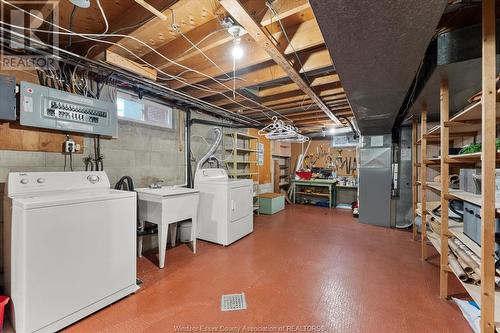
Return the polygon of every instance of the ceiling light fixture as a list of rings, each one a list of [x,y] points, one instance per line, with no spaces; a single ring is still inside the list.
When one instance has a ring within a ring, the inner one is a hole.
[[[90,6],[90,0],[70,0],[71,3],[76,6],[82,8],[89,8]]]
[[[232,51],[232,56],[236,59],[241,59],[243,56],[244,52],[241,46],[240,47],[240,43],[235,40],[234,44],[233,42],[233,47],[231,53]]]
[[[228,28],[228,32],[233,38],[233,46],[231,51],[234,59],[239,59],[243,57],[244,53],[243,49],[241,46],[241,37],[245,32],[244,28],[236,24],[234,24]]]
[[[330,127],[328,130],[328,134],[331,135],[333,135],[337,133],[339,129],[339,127]]]

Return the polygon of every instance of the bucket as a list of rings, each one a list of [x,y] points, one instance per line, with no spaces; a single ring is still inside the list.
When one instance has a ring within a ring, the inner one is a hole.
[[[301,180],[310,180],[312,176],[312,172],[308,171],[297,171],[296,174]]]
[[[192,222],[190,221],[183,221],[185,222],[181,222],[179,228],[180,229],[179,234],[179,241],[183,243],[191,242],[191,234]]]
[[[4,317],[4,312],[5,308],[8,303],[10,299],[8,296],[6,296],[0,295],[0,332],[2,332]]]

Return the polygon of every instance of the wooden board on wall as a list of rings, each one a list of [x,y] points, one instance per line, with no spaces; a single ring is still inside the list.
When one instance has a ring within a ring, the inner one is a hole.
[[[13,123],[6,123],[0,124],[0,150],[30,151],[37,152],[62,152],[64,142],[66,138],[66,134],[60,132],[26,127],[20,126],[18,122]],[[0,71],[0,74],[14,76],[16,77],[16,82],[25,81],[38,84],[38,77],[34,72],[22,71]],[[80,153],[83,153],[84,143],[84,135],[72,134],[71,137],[75,142],[81,146]]]
[[[329,155],[334,159],[339,156],[340,150],[331,147],[331,140],[315,140],[311,141],[307,155],[318,155],[318,152],[325,151],[329,152]],[[292,166],[296,165],[295,164],[298,156],[302,151],[302,144],[292,144],[292,158],[291,156]],[[351,158],[352,162],[356,157],[356,150],[352,148],[347,149],[341,149],[341,156],[344,158]],[[326,156],[321,156],[314,165],[315,167],[324,168],[326,164]],[[337,175],[342,176],[351,176],[354,174],[347,174],[346,168],[339,168],[337,171]],[[307,143],[304,144],[304,150],[307,146]]]
[[[271,174],[272,163],[271,152],[271,142],[267,138],[258,135],[258,129],[249,129],[248,134],[253,136],[258,137],[258,143],[262,143],[264,146],[264,164],[259,167],[259,184],[265,184],[272,183]],[[250,169],[256,170],[256,165],[252,165]],[[253,179],[256,180],[258,179]]]
[[[57,132],[34,129],[27,129],[12,123],[4,123],[0,125],[0,150],[30,151],[35,152],[62,152],[63,148],[63,144],[67,136],[58,132]],[[82,135],[71,135],[71,137],[75,142],[81,146],[80,153],[83,152],[84,139]]]

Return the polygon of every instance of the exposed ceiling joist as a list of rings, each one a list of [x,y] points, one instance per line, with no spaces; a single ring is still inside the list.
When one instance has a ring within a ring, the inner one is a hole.
[[[149,21],[157,17],[154,14],[148,11],[134,1],[126,12],[126,15],[120,15],[109,22],[109,32],[120,30],[129,27],[137,26],[134,31],[143,27],[138,25],[142,22]],[[102,57],[105,51],[109,46],[109,44],[96,44],[95,41],[83,42],[80,48],[85,54],[90,47],[94,48],[89,52],[88,57],[91,58]],[[165,11],[177,2],[179,0],[148,0],[148,3],[160,11]],[[108,37],[106,41],[117,43],[121,41],[122,37]],[[128,34],[132,34],[132,32],[124,31]],[[92,46],[97,45],[96,48]]]
[[[272,58],[287,74],[299,87],[303,91],[322,109],[335,124],[342,126],[342,124],[338,118],[330,111],[328,107],[314,91],[289,62],[283,53],[277,48],[273,42],[263,30],[260,24],[256,22],[252,16],[248,13],[242,5],[239,0],[221,0],[220,2],[225,9],[233,16],[233,18],[247,30],[249,35],[262,47],[267,51]]]
[[[272,59],[266,50],[260,47],[249,35],[241,38],[240,46],[244,51],[246,56],[238,60],[233,65],[233,59],[230,51],[233,42],[232,37],[219,47],[214,47],[209,50],[203,51],[204,54],[199,53],[188,60],[180,62],[184,67],[174,65],[169,67],[169,73],[176,75],[183,72],[182,78],[188,83],[178,82],[173,82],[171,86],[177,89],[187,86],[187,83],[192,84],[201,82],[207,80],[207,76],[203,76],[196,72],[186,72],[185,67],[192,68],[197,68],[197,71],[213,77],[221,76],[227,79],[231,74],[234,68],[238,71],[251,66],[256,66]],[[312,19],[301,23],[297,25],[286,28],[287,33],[290,37],[293,44],[293,48],[297,53],[323,44],[323,38],[316,21]],[[278,41],[280,47],[280,51],[284,51],[287,55],[293,52],[282,31],[273,34],[273,38]],[[151,61],[161,61],[159,55],[155,54]],[[167,57],[171,58],[167,52]],[[231,86],[230,81],[227,86]],[[218,64],[215,67],[213,63]]]
[[[260,23],[263,27],[270,24],[278,19],[282,19],[286,17],[300,12],[309,8],[310,8],[308,0],[275,0],[273,3],[273,9],[277,12],[274,12],[269,8]]]
[[[292,82],[292,83],[281,85],[274,87],[266,88],[258,91],[258,96],[261,97],[271,96],[273,95],[290,91],[298,90],[298,86]],[[325,76],[314,78],[311,83],[311,87],[314,87],[337,82],[339,81],[337,74],[331,74]]]
[[[310,100],[307,96],[303,95],[302,98],[295,98],[286,102],[281,102],[275,105],[269,106],[273,110],[281,113],[281,112],[300,109],[301,110],[310,110],[319,109],[319,107]],[[269,109],[255,106],[248,105],[253,109],[251,110],[246,110],[239,105],[233,105],[229,106],[224,106],[225,109],[234,112],[240,112],[247,114],[251,114],[255,112],[269,111]],[[327,98],[337,98],[325,103],[331,108],[338,106],[343,106],[348,104],[345,94],[340,94],[324,97]],[[244,102],[240,104],[246,105]]]
[[[244,73],[235,73],[238,78],[235,87],[238,89],[257,85],[287,77],[286,71],[278,64],[273,63],[266,66],[260,66],[254,69],[250,68]],[[320,50],[308,52],[300,55],[304,66],[301,70],[301,72],[308,72],[331,67],[332,66],[332,62],[328,52],[325,48]],[[231,91],[233,87],[229,84],[222,85],[212,81],[207,82],[209,83],[203,83],[204,86],[214,91],[208,91],[191,88],[186,88],[186,92],[197,98],[203,98],[217,94],[219,92]],[[183,84],[181,83],[174,82],[170,88],[177,89]]]

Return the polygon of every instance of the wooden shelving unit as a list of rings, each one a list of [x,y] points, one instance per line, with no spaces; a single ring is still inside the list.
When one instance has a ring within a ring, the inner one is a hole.
[[[481,332],[494,332],[496,326],[500,326],[500,292],[495,291],[495,267],[494,263],[495,237],[495,217],[500,211],[500,203],[495,201],[495,175],[500,156],[496,149],[496,126],[499,122],[500,106],[496,101],[496,69],[494,0],[486,0],[482,2],[483,11],[482,86],[483,95],[481,101],[470,104],[450,118],[450,92],[447,81],[443,79],[440,83],[440,124],[427,130],[427,106],[422,104],[420,138],[417,138],[417,122],[413,121],[413,195],[414,216],[418,215],[422,216],[421,245],[421,255],[423,260],[427,260],[427,239],[434,246],[440,255],[440,298],[448,298],[448,275],[458,275],[451,268],[448,262],[449,246],[449,238],[456,237],[481,259],[480,286],[461,282],[465,289],[481,308]],[[458,199],[481,206],[481,222],[482,246],[477,245],[464,234],[462,224],[451,220],[448,215],[448,209],[441,209],[441,217],[436,217],[428,207],[427,198],[428,190],[440,195],[440,205],[447,208],[451,199]],[[473,165],[481,167],[482,178],[492,181],[483,181],[481,195],[477,195],[449,188],[450,167]],[[457,137],[475,136],[481,133],[482,152],[473,154],[455,155],[448,155],[450,142]],[[439,234],[427,229],[427,216],[430,216],[441,225]],[[440,145],[441,156],[437,158],[428,158],[428,145]],[[432,168],[440,171],[440,183],[428,181],[428,168]],[[420,209],[417,209],[419,192],[421,199]],[[413,238],[417,235],[416,227],[414,227]],[[420,163],[418,159],[418,149],[420,145]]]
[[[291,166],[291,152],[290,143],[285,144],[279,141],[274,141],[272,148],[272,156],[274,163],[274,192],[278,193],[287,191],[290,184]]]
[[[225,162],[229,171],[229,176],[235,179],[245,178],[254,180],[254,189],[253,194],[254,198],[253,207],[254,211],[258,211],[259,207],[258,203],[259,187],[259,171],[260,171],[258,162],[257,149],[258,138],[251,135],[239,132],[225,133],[225,136],[230,139],[224,141],[224,149],[227,154],[225,156]]]
[[[258,165],[257,160],[257,150],[256,145],[258,138],[250,135],[238,132],[234,132],[232,133],[226,133],[225,136],[231,138],[226,143],[230,145],[224,147],[225,151],[230,154],[226,156],[225,161],[228,166],[229,175],[234,178],[239,178],[243,177],[248,178],[259,174],[257,167],[257,172],[249,170],[251,165]]]

